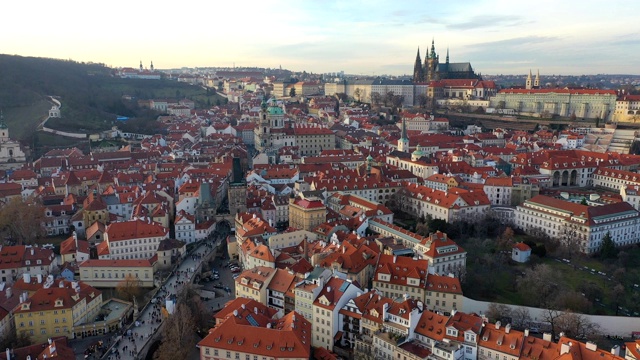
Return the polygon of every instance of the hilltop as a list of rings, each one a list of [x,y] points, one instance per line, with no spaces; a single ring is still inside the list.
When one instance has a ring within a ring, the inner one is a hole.
[[[81,63],[76,61],[6,55],[0,54],[0,108],[4,113],[5,120],[11,129],[12,137],[28,143],[32,143],[35,130],[40,122],[45,118],[51,105],[47,100],[49,96],[56,96],[62,103],[61,118],[49,120],[46,126],[60,130],[95,132],[108,129],[115,125],[117,116],[125,116],[133,119],[124,124],[118,121],[117,125],[130,131],[154,131],[154,120],[159,113],[137,107],[136,99],[148,99],[156,97],[171,98],[188,98],[194,100],[197,106],[207,106],[223,100],[221,97],[200,87],[165,79],[159,80],[124,79],[114,77],[114,69],[98,63]],[[135,101],[125,100],[122,95],[130,95]]]

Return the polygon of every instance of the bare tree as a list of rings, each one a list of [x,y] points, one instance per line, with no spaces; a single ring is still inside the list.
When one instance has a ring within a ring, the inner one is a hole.
[[[0,228],[18,244],[29,244],[33,243],[35,239],[40,238],[46,235],[44,224],[46,219],[44,206],[38,201],[23,200],[21,197],[14,197],[0,208]]]
[[[510,307],[504,304],[496,303],[490,303],[485,314],[491,321],[498,321],[506,317],[511,318],[512,316]]]
[[[419,107],[423,108],[427,106],[428,102],[429,99],[427,95],[423,93],[416,95],[416,103]]]
[[[195,346],[196,340],[195,333],[196,329],[196,325],[194,317],[187,305],[178,302],[175,312],[168,318],[163,331],[163,340],[154,357],[157,360],[170,360],[184,358],[191,350]]]
[[[598,324],[593,323],[583,314],[571,312],[563,312],[555,319],[555,333],[564,332],[566,336],[577,339],[586,340],[592,340],[600,334],[600,328]]]
[[[399,109],[397,108],[401,108],[404,101],[404,96],[400,95],[394,95],[391,100],[391,102],[394,108]]]
[[[558,328],[558,323],[559,323],[558,319],[562,314],[562,312],[557,310],[551,309],[548,308],[541,312],[541,316],[542,320],[550,324],[552,335],[554,339]]]
[[[362,94],[363,92],[361,88],[356,88],[354,92],[354,98],[358,101],[356,102],[361,102],[362,98],[361,100]]]
[[[212,311],[206,306],[194,285],[185,285],[183,289],[178,293],[177,302],[184,304],[188,307],[192,314],[199,314],[194,320],[197,328],[202,331],[207,331],[210,327],[210,321],[212,318]]]
[[[388,91],[384,96],[383,101],[385,106],[388,106],[392,104],[394,95],[395,95],[393,91]]]
[[[128,301],[133,301],[133,297],[139,297],[142,293],[142,282],[136,277],[130,274],[118,283],[116,287],[116,291],[121,298]]]
[[[378,106],[381,104],[382,98],[381,94],[377,92],[372,92],[370,95],[371,100],[371,104],[374,106]]]
[[[511,315],[514,327],[515,326],[522,328],[528,328],[532,319],[528,308],[521,306],[516,308],[511,311]]]

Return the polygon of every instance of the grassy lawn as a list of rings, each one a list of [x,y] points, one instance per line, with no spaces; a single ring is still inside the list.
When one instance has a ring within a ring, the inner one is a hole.
[[[19,140],[27,140],[42,120],[46,118],[52,105],[46,100],[43,99],[29,106],[6,108],[2,109],[5,122],[9,129],[9,133],[11,138]]]

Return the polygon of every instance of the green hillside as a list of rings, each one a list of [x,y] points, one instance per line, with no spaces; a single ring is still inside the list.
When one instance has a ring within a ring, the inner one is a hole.
[[[200,87],[168,80],[154,80],[122,79],[113,77],[114,70],[101,64],[52,59],[4,55],[0,54],[0,107],[3,111],[13,137],[32,144],[34,131],[39,123],[45,118],[51,105],[47,100],[47,96],[56,96],[62,103],[61,118],[48,120],[47,126],[58,130],[94,132],[111,128],[115,124],[129,131],[149,132],[156,128],[155,119],[159,114],[150,110],[138,108],[136,101],[123,100],[123,95],[130,95],[136,99],[165,98],[188,98],[194,100],[198,107],[214,105],[225,99]],[[125,124],[115,121],[118,114],[133,118]]]

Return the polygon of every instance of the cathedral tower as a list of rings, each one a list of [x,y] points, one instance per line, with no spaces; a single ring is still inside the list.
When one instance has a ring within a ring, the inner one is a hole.
[[[540,78],[539,69],[537,70],[537,74],[536,76],[533,84],[534,88],[540,88]]]
[[[532,89],[533,87],[533,83],[531,69],[529,73],[529,74],[526,80],[525,88],[528,89]]]
[[[439,80],[438,67],[439,57],[435,50],[435,44],[432,38],[431,50],[427,62],[427,67],[425,71],[425,80],[430,81]]]

